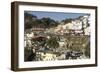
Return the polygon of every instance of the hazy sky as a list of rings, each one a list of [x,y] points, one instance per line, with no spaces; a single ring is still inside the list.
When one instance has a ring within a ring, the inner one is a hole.
[[[87,15],[83,13],[74,13],[60,12],[51,12],[37,11],[24,11],[31,14],[32,14],[36,16],[40,19],[44,17],[51,17],[49,18],[53,19],[57,21],[60,21],[66,19],[72,18],[72,19],[76,18],[80,16]]]

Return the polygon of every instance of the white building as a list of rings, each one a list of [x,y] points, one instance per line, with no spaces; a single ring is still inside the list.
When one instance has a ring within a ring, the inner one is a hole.
[[[82,16],[79,18],[72,20],[70,23],[60,24],[54,29],[54,32],[62,35],[65,33],[70,33],[70,31],[71,29],[73,33],[74,31],[77,35],[77,33],[81,33],[84,31],[82,29],[83,27],[85,32],[84,32],[87,36],[87,33],[89,36],[90,31],[89,27],[91,26],[89,26],[90,20],[90,16],[89,15],[85,15],[83,16]]]

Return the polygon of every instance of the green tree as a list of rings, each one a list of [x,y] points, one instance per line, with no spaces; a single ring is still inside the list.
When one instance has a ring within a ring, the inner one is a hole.
[[[62,22],[67,23],[71,23],[73,19],[69,18],[69,19],[62,20]]]
[[[24,17],[25,29],[29,29],[33,27],[32,23],[34,23],[32,22],[37,20],[37,16],[30,14],[26,12],[24,13]]]
[[[47,41],[47,46],[49,46],[49,48],[52,48],[56,50],[57,47],[58,49],[59,45],[59,44],[56,38],[52,37],[48,40]]]
[[[85,50],[85,55],[90,58],[90,43],[88,43],[85,48],[86,52]]]

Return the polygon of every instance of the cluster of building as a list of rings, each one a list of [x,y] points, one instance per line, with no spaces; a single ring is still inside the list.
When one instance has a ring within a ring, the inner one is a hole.
[[[56,27],[48,29],[40,28],[33,28],[28,31],[30,32],[25,32],[24,45],[24,47],[27,47],[28,45],[28,49],[33,49],[33,52],[36,53],[36,59],[37,61],[41,61],[42,59],[42,61],[55,60],[66,59],[68,57],[68,58],[68,60],[71,56],[70,54],[69,57],[68,56],[67,53],[69,51],[68,49],[69,47],[74,45],[75,43],[80,44],[80,45],[84,47],[84,45],[87,45],[87,43],[85,44],[80,43],[82,42],[78,43],[80,42],[77,43],[77,41],[78,40],[76,39],[78,37],[78,38],[82,37],[85,38],[82,36],[88,36],[90,35],[90,24],[89,26],[90,22],[89,21],[90,17],[89,15],[85,15],[83,16],[82,16],[79,18],[73,20],[69,23],[65,23],[63,24],[61,23]],[[59,41],[58,39],[59,47],[56,51],[52,51],[48,50],[46,51],[40,48],[41,49],[35,50],[35,49],[33,45],[31,40],[33,39],[37,39],[41,37],[48,39],[50,39],[51,35],[57,37],[61,38],[60,39]],[[66,38],[70,36],[68,35],[79,35],[76,37],[76,38],[73,37],[73,36],[72,37],[72,39],[68,39]],[[77,57],[81,58],[79,57],[83,58],[87,58],[85,57],[81,57],[82,55],[81,53],[80,56]],[[74,39],[75,39],[76,42],[74,42],[71,40]],[[89,41],[89,38],[90,37],[87,37],[88,39],[85,39]],[[75,46],[77,46],[76,44]]]
[[[91,35],[90,34],[90,25],[89,27],[90,21],[90,16],[89,15],[85,15],[83,16],[82,16],[79,18],[73,20],[69,23],[62,24],[63,22],[54,29],[54,32],[58,34],[62,34],[62,35],[66,33],[77,34]]]

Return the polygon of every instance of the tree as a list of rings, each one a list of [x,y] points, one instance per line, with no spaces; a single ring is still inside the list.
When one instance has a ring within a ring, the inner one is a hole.
[[[89,57],[90,59],[90,42],[86,45],[85,50],[85,56]]]
[[[82,29],[83,33],[82,31],[83,35],[85,34],[84,25],[83,20],[82,23]]]
[[[62,20],[62,22],[67,23],[71,23],[73,19],[69,18],[69,19]]]
[[[36,53],[33,52],[31,48],[29,51],[26,47],[24,50],[24,61],[35,61],[36,59]]]
[[[29,29],[32,28],[33,24],[32,26],[33,21],[37,20],[37,16],[30,14],[25,12],[24,15],[24,17],[25,29]]]
[[[52,48],[56,50],[57,47],[58,49],[59,45],[59,44],[56,38],[52,37],[48,40],[47,41],[47,46],[49,46],[49,48]]]

